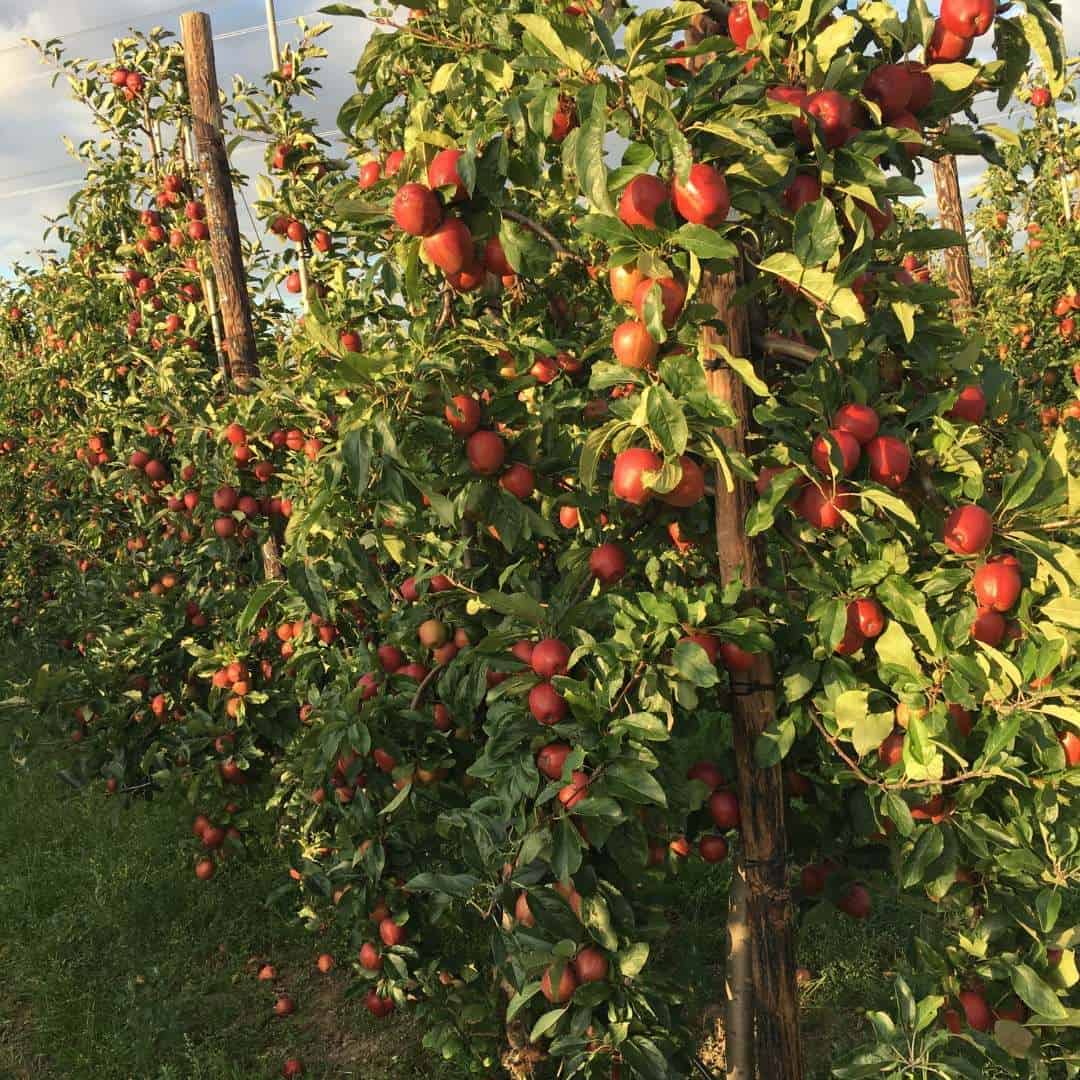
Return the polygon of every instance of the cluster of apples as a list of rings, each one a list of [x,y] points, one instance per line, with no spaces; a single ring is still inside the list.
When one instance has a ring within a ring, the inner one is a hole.
[[[213,852],[222,852],[227,840],[232,840],[238,843],[242,842],[242,835],[239,829],[232,825],[227,827],[215,826],[205,814],[198,814],[194,819],[192,825],[192,835],[207,853],[195,863],[195,877],[201,881],[208,881],[215,875],[216,867],[213,857]],[[239,812],[239,805],[230,802],[225,809],[230,815]]]
[[[140,73],[118,65],[110,74],[109,79],[112,86],[122,93],[125,100],[132,101],[143,93],[145,86],[144,76]]]
[[[800,884],[803,894],[808,897],[816,897],[824,892],[829,878],[842,869],[834,860],[827,859],[819,863],[806,864],[800,872]],[[872,897],[866,885],[860,882],[852,882],[840,895],[837,900],[838,909],[853,919],[860,920],[867,918],[872,910]]]
[[[437,192],[447,189],[449,205],[462,205],[470,196],[458,170],[458,162],[464,153],[459,149],[447,148],[437,153],[427,168],[427,185],[410,181],[399,187],[391,202],[391,212],[396,225],[408,234],[422,238],[422,250],[426,258],[443,272],[452,288],[459,292],[468,292],[480,287],[488,273],[504,280],[513,280],[514,274],[497,236],[491,236],[481,253],[477,252],[471,231],[460,217],[447,214]]]
[[[975,38],[988,32],[993,24],[997,9],[996,0],[942,0],[939,16],[936,21],[930,43],[927,48],[927,58],[933,63],[948,63],[963,60],[970,54]]]
[[[690,169],[686,183],[681,183],[676,176],[669,185],[655,175],[644,173],[633,177],[623,190],[618,204],[618,216],[624,224],[649,230],[658,229],[657,215],[671,202],[678,217],[687,222],[714,227],[726,220],[730,209],[730,198],[724,174],[707,163],[695,163]],[[659,350],[659,343],[652,337],[644,323],[645,303],[654,285],[659,289],[663,325],[669,329],[674,326],[686,302],[686,285],[673,277],[649,279],[634,266],[618,265],[610,268],[609,280],[613,297],[617,302],[631,307],[638,318],[624,321],[615,330],[612,337],[612,346],[616,359],[622,366],[633,369],[651,369]]]
[[[90,435],[85,446],[76,448],[76,459],[82,461],[91,469],[111,461],[111,456],[107,447],[107,436],[102,433]]]

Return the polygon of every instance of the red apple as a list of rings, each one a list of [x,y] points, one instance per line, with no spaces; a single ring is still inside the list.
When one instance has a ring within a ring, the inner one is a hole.
[[[675,176],[672,187],[675,209],[682,218],[691,223],[714,227],[726,220],[730,209],[730,197],[724,175],[711,165],[699,163],[691,166],[685,186]]]
[[[820,435],[815,438],[811,451],[811,458],[816,468],[826,476],[832,475],[831,456],[834,448],[838,451],[841,461],[840,473],[846,476],[851,474],[858,464],[861,454],[861,448],[857,439],[848,432],[837,428],[829,431],[827,435]]]
[[[493,476],[501,470],[505,460],[506,447],[502,437],[495,432],[488,430],[478,430],[469,437],[466,443],[466,453],[473,472],[483,476]]]
[[[1021,575],[1016,567],[1002,562],[992,561],[981,566],[975,571],[972,582],[978,606],[1000,612],[1005,612],[1012,608],[1018,600],[1022,587]]]
[[[974,554],[986,548],[993,535],[993,521],[989,513],[977,505],[968,504],[955,508],[948,516],[944,524],[943,536],[944,542],[949,549],[957,554],[966,555]]]
[[[971,38],[985,34],[991,27],[996,11],[996,0],[942,0],[940,11],[940,20],[946,29],[957,36]]]
[[[407,183],[397,190],[391,205],[392,215],[398,227],[411,235],[426,237],[435,231],[442,219],[442,210],[435,195],[429,188],[417,183]]]
[[[621,546],[615,543],[609,542],[599,546],[592,551],[589,558],[589,569],[593,576],[605,587],[613,585],[622,579],[627,569],[627,555]]]
[[[568,707],[564,698],[547,682],[541,682],[532,688],[528,696],[528,706],[531,713],[538,722],[546,726],[557,724],[567,717]]]
[[[468,197],[468,191],[458,172],[457,163],[464,153],[460,150],[451,148],[439,151],[433,158],[428,167],[427,174],[428,185],[432,190],[448,187],[454,187],[454,192],[450,201],[457,202],[462,201]]]
[[[834,415],[832,424],[833,428],[845,431],[854,436],[861,445],[865,445],[876,436],[879,428],[879,419],[875,411],[868,406],[852,403],[842,406]]]
[[[975,385],[969,385],[961,390],[954,405],[944,414],[949,418],[962,420],[975,424],[981,423],[987,412],[987,401],[981,386]]]
[[[901,488],[910,473],[911,457],[906,444],[900,439],[886,435],[876,437],[866,444],[865,451],[869,469],[870,478],[894,490]]]
[[[616,327],[612,337],[612,346],[616,359],[622,366],[633,369],[645,369],[651,367],[659,351],[659,344],[652,337],[643,323],[633,320],[628,320]]]
[[[554,638],[548,638],[538,642],[532,650],[529,662],[534,672],[542,679],[548,680],[554,676],[567,674],[567,666],[571,653],[570,648],[561,641]]]
[[[455,275],[472,263],[474,256],[472,235],[467,227],[459,218],[448,217],[433,230],[425,235],[422,246],[425,254],[431,262],[448,275]]]
[[[650,450],[642,448],[632,448],[616,454],[612,484],[612,491],[616,498],[626,501],[636,506],[643,506],[649,501],[653,493],[651,489],[645,486],[644,475],[649,472],[659,472],[662,468],[663,462],[657,454]]]
[[[656,213],[669,197],[669,190],[660,179],[650,174],[640,174],[632,179],[624,189],[620,198],[618,209],[619,218],[625,225],[656,229]]]

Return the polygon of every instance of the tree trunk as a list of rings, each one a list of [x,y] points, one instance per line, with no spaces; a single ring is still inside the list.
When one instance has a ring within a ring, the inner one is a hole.
[[[215,344],[224,377],[241,393],[248,391],[258,373],[258,358],[230,168],[226,151],[210,21],[205,13],[189,12],[181,15],[181,30],[193,132],[197,149],[197,166],[203,183],[210,235],[211,254],[217,289],[216,306],[221,316],[222,330],[219,336],[214,319],[214,288],[204,289],[215,333]],[[284,577],[278,540],[271,532],[261,546],[264,576],[268,581]]]
[[[742,852],[747,891],[747,919],[750,944],[753,989],[754,1067],[760,1080],[801,1080],[803,1072],[795,973],[794,916],[787,880],[783,782],[779,765],[761,769],[754,761],[754,746],[759,735],[776,716],[776,695],[771,655],[761,653],[748,673],[732,676],[733,737],[738,771],[737,785],[741,816]],[[746,535],[744,521],[752,500],[747,484],[737,480],[733,491],[727,491],[722,473],[716,471],[715,528],[722,581],[741,580],[749,590],[761,584],[757,545]],[[745,309],[732,304],[738,278],[732,273],[721,275],[704,274],[699,297],[716,308],[727,328],[727,347],[734,356],[752,357],[750,330]],[[708,375],[710,391],[730,405],[738,418],[737,426],[718,432],[726,447],[745,453],[750,406],[744,382],[729,368],[717,360]],[[720,342],[713,331],[706,329],[706,347]],[[735,1047],[729,1060],[740,1060]]]
[[[744,871],[740,861],[734,865],[729,898],[727,929],[727,960],[725,970],[725,1030],[724,1049],[727,1080],[753,1080],[753,1011],[752,950],[747,913],[747,889]]]
[[[945,249],[944,256],[947,282],[954,295],[952,302],[955,321],[967,319],[974,310],[974,292],[969,248],[966,239],[964,215],[955,155],[947,155],[934,163],[933,170],[941,226],[965,236],[965,242],[960,246]]]
[[[198,168],[203,181],[213,264],[223,325],[224,345],[229,357],[233,380],[241,391],[248,389],[257,372],[257,352],[241,248],[235,201],[222,129],[223,124],[209,17],[205,13],[189,12],[180,16],[189,99],[198,156]]]

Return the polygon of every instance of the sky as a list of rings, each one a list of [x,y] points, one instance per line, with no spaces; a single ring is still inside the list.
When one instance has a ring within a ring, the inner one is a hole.
[[[0,139],[0,274],[8,272],[15,261],[36,262],[35,252],[40,249],[45,217],[61,214],[80,176],[80,168],[67,154],[60,137],[65,134],[75,141],[95,133],[84,108],[69,99],[66,80],[50,86],[49,69],[42,66],[35,52],[21,44],[23,37],[64,39],[68,56],[96,58],[111,56],[111,41],[132,26],[145,30],[158,25],[176,30],[180,12],[192,8],[192,2],[171,7],[173,0],[0,0],[0,59],[7,74],[0,82],[0,113],[4,138]],[[198,7],[211,15],[219,79],[224,87],[235,72],[249,79],[258,79],[270,68],[264,0],[209,0]],[[322,131],[334,130],[337,107],[354,89],[350,74],[369,31],[363,19],[342,18],[320,40],[330,53],[318,77],[324,88],[317,103],[305,98],[304,110],[315,115]],[[295,22],[280,23],[304,15],[311,24],[325,19],[316,12],[327,0],[276,0],[281,44],[296,37]],[[1080,54],[1080,2],[1065,0],[1067,46],[1071,55]],[[259,147],[241,147],[235,162],[240,170],[255,172],[260,164]],[[976,159],[961,159],[961,183],[966,189],[977,179],[983,164]],[[979,116],[1000,122],[991,99],[980,103]],[[924,187],[933,185],[927,176]],[[659,0],[646,0],[649,7]]]

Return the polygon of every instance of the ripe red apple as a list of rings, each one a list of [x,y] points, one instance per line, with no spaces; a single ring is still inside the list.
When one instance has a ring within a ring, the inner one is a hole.
[[[837,485],[834,491],[824,488],[815,483],[809,485],[802,490],[793,506],[794,512],[816,528],[828,531],[842,528],[845,524],[842,512],[853,512],[855,505],[855,494],[841,485]]]
[[[879,104],[883,118],[887,123],[909,109],[913,88],[913,78],[911,72],[902,64],[881,64],[871,71],[864,82],[863,95]]]
[[[906,61],[902,65],[907,71],[911,79],[911,96],[906,108],[912,113],[917,115],[925,109],[931,102],[934,90],[934,83],[932,78],[928,73],[924,64],[918,61]]]
[[[846,610],[846,622],[844,634],[840,642],[835,645],[834,650],[837,655],[845,656],[852,655],[860,650],[866,641],[859,627],[857,612],[850,604]]]
[[[877,750],[878,759],[883,768],[890,768],[902,761],[905,735],[903,731],[895,730],[882,741]]]
[[[828,869],[823,864],[808,864],[800,871],[800,886],[804,894],[808,896],[818,896],[824,891],[828,875]]]
[[[849,886],[838,902],[840,910],[851,917],[858,920],[867,918],[872,908],[872,902],[870,894],[865,885],[856,882]]]
[[[990,28],[993,22],[996,10],[996,0],[942,0],[940,11],[940,20],[946,29],[957,36],[971,38],[985,34]]]
[[[645,317],[644,311],[646,299],[653,285],[659,286],[662,309],[662,322],[667,329],[674,326],[685,302],[686,294],[686,287],[674,278],[666,277],[655,279],[645,278],[637,285],[632,298],[632,306],[643,321]]]
[[[990,561],[977,569],[973,576],[973,586],[978,605],[1001,613],[1010,610],[1018,600],[1022,587],[1022,580],[1017,567],[1000,561]]]
[[[910,453],[905,443],[896,437],[886,435],[876,437],[866,444],[865,451],[868,463],[870,478],[894,490],[901,488],[910,473],[911,459]]]
[[[567,810],[571,809],[586,798],[588,794],[589,779],[586,773],[576,770],[571,773],[570,782],[560,789],[557,796],[558,800]]]
[[[970,712],[957,704],[953,703],[947,705],[947,711],[957,730],[961,737],[966,738],[971,732],[973,725],[973,719]]]
[[[992,1025],[993,1019],[991,1011],[985,999],[980,992],[970,990],[959,992],[958,1000],[964,1012],[968,1025],[972,1028],[979,1031],[988,1031]]]
[[[930,64],[958,62],[966,58],[969,54],[973,45],[973,38],[957,35],[948,30],[940,18],[935,23],[930,42],[926,48],[926,59]]]
[[[1041,109],[1049,107],[1053,100],[1050,91],[1044,87],[1035,87],[1031,93],[1031,104],[1037,109]]]
[[[287,1080],[303,1076],[305,1071],[304,1066],[301,1060],[297,1058],[289,1058],[284,1063],[282,1067],[282,1076]]]
[[[486,270],[501,277],[515,274],[514,270],[507,259],[499,237],[495,235],[488,239],[485,245],[483,256],[483,262]]]
[[[733,642],[725,642],[720,645],[719,653],[722,661],[730,673],[745,673],[751,670],[755,661],[755,654],[749,653],[737,644]]]
[[[404,927],[395,922],[392,918],[388,917],[379,922],[379,936],[385,946],[390,947],[404,944],[407,938],[407,933]]]
[[[539,771],[550,780],[561,780],[564,764],[571,751],[571,747],[566,742],[554,742],[545,746],[538,752],[536,761]]]
[[[589,569],[593,576],[597,578],[601,585],[607,587],[615,584],[623,578],[627,568],[627,555],[621,546],[612,542],[607,542],[599,546],[592,551],[589,558]]]
[[[526,928],[531,928],[535,926],[535,918],[532,913],[528,901],[528,895],[526,891],[522,891],[518,895],[515,902],[514,911],[514,918],[517,924]]]
[[[459,394],[454,396],[446,407],[444,415],[452,431],[460,438],[467,438],[478,430],[481,420],[481,408],[479,402],[470,395]]]
[[[567,963],[563,967],[558,979],[557,985],[553,985],[552,973],[558,965],[553,965],[545,969],[541,981],[541,991],[546,999],[552,1004],[561,1004],[569,1000],[577,988],[578,982],[571,964]]]
[[[885,615],[879,603],[873,598],[864,597],[852,601],[848,606],[848,612],[855,620],[861,634],[868,638],[876,638],[883,632],[885,624]]]
[[[560,723],[567,716],[568,707],[564,698],[547,682],[541,682],[532,688],[528,696],[528,707],[534,718],[541,724],[548,726]]]
[[[698,163],[691,166],[685,185],[681,184],[676,176],[672,183],[673,200],[676,211],[685,220],[691,223],[715,227],[725,221],[730,211],[730,197],[724,174],[709,164]]]
[[[571,653],[570,648],[561,641],[554,638],[547,638],[536,644],[532,651],[529,661],[534,672],[542,679],[548,680],[554,676],[567,674],[567,666]]]
[[[440,151],[434,156],[428,167],[427,175],[428,185],[432,190],[453,186],[454,190],[451,201],[460,202],[468,198],[468,191],[458,171],[457,164],[464,152],[458,149],[448,148]]]
[[[707,804],[708,810],[716,827],[720,829],[731,829],[739,826],[741,818],[738,800],[734,793],[726,790],[716,790],[710,797]]]
[[[688,508],[698,503],[704,495],[705,487],[705,475],[699,464],[686,454],[680,458],[682,473],[678,484],[670,491],[656,496],[665,504],[679,508]]]
[[[609,282],[613,298],[619,303],[630,304],[633,300],[637,289],[645,278],[634,263],[611,267],[609,274]]]
[[[381,178],[381,168],[378,161],[367,161],[359,167],[357,184],[360,190],[369,190],[378,184]]]
[[[679,643],[691,643],[696,644],[705,650],[710,662],[715,665],[721,650],[721,642],[715,635],[699,632],[682,637]]]
[[[513,463],[500,478],[500,484],[506,491],[520,500],[524,500],[530,497],[535,489],[535,476],[532,469],[521,463]]]
[[[725,783],[725,778],[717,765],[710,761],[698,761],[687,770],[687,778],[691,780],[697,780],[705,784],[710,793]]]
[[[469,437],[466,443],[466,452],[472,471],[482,476],[493,476],[501,470],[505,460],[506,447],[502,437],[495,432],[488,430],[478,430]]]
[[[627,320],[615,328],[612,338],[612,346],[616,359],[622,366],[633,369],[645,369],[651,367],[659,351],[659,345],[649,333],[644,323],[634,320]]]
[[[400,188],[395,195],[391,205],[391,212],[396,224],[404,231],[415,236],[427,236],[434,232],[442,220],[442,210],[435,195],[429,188],[417,183],[407,183]]]
[[[1080,767],[1080,735],[1071,730],[1059,732],[1058,738],[1065,755],[1067,767],[1072,768]]]
[[[728,844],[724,837],[715,835],[706,834],[699,838],[699,853],[704,861],[710,863],[722,862],[728,855]]]
[[[961,390],[954,405],[944,414],[950,418],[963,420],[975,424],[981,423],[987,412],[987,401],[981,386],[975,385],[970,385]]]
[[[827,477],[832,473],[830,457],[835,446],[841,459],[840,473],[846,476],[851,474],[857,466],[861,455],[861,446],[855,436],[844,430],[837,428],[829,431],[827,435],[820,435],[815,438],[811,450],[811,458],[816,468]]]
[[[608,977],[609,963],[607,957],[599,948],[590,945],[581,949],[574,959],[573,966],[579,983],[586,983],[603,981]]]
[[[739,51],[747,51],[747,46],[754,32],[750,17],[748,0],[738,0],[729,10],[727,24],[728,35]],[[760,23],[768,18],[769,9],[767,4],[758,0],[754,5],[754,12]]]
[[[861,445],[865,445],[878,434],[880,420],[875,411],[870,407],[865,405],[850,403],[839,408],[833,418],[832,427],[849,433],[855,437]]]
[[[459,218],[448,217],[432,231],[425,235],[422,246],[425,254],[432,263],[449,275],[456,274],[472,263],[474,256],[474,250],[472,236],[468,228]]]
[[[963,555],[974,554],[986,548],[993,536],[993,521],[989,513],[977,505],[969,504],[955,508],[948,516],[944,524],[943,535],[944,542],[949,549],[955,553]]]
[[[198,861],[195,866],[195,875],[199,881],[208,881],[213,877],[216,869],[214,863],[211,859],[207,858]]]
[[[822,138],[827,148],[834,149],[845,144],[857,133],[855,105],[850,98],[836,90],[821,90],[809,96],[805,104],[805,111],[817,120]]]
[[[814,176],[805,173],[796,175],[790,184],[785,188],[782,199],[788,210],[794,214],[807,205],[818,200],[822,194],[822,188],[818,179]]]
[[[286,994],[281,995],[277,998],[273,1007],[274,1014],[279,1017],[285,1017],[291,1015],[295,1010],[295,1003],[291,997]]]
[[[656,229],[656,213],[669,197],[668,187],[657,177],[650,174],[640,174],[632,179],[623,190],[618,207],[618,216],[623,223],[629,226],[637,226],[649,229]]]
[[[383,957],[373,942],[365,942],[361,947],[359,951],[359,961],[362,967],[370,971],[377,971],[382,969],[383,965]]]
[[[663,465],[661,458],[651,450],[640,448],[632,448],[616,454],[612,484],[612,491],[615,496],[636,506],[644,506],[653,495],[652,489],[645,487],[644,474],[651,472],[659,472]]]
[[[972,624],[971,631],[972,638],[994,647],[998,646],[1004,637],[1006,626],[1004,616],[995,611],[982,609],[977,614]]]
[[[370,990],[365,996],[364,1000],[365,1006],[373,1016],[379,1019],[387,1017],[394,1011],[395,1005],[394,1000],[390,997],[381,996],[376,990]]]

